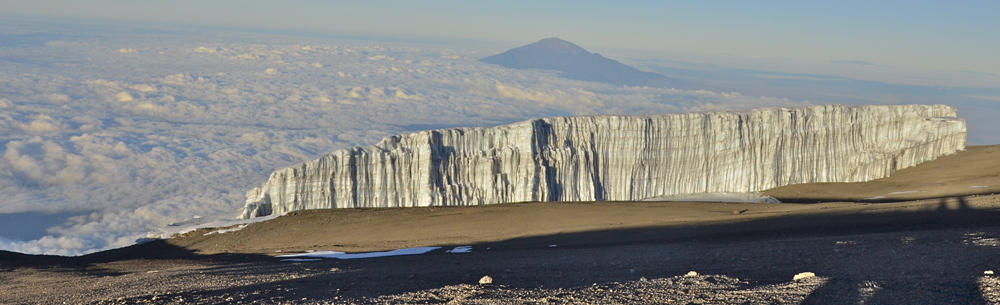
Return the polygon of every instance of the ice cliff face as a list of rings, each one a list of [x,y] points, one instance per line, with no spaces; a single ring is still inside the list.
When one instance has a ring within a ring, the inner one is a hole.
[[[964,149],[966,136],[965,120],[956,118],[956,109],[945,105],[858,106],[830,105],[801,108],[775,108],[741,112],[686,113],[644,116],[593,116],[544,118],[495,127],[440,129],[387,137],[374,146],[342,149],[313,161],[274,171],[266,183],[248,192],[243,218],[307,209],[379,207],[454,206],[533,201],[628,201],[682,194],[737,192],[755,192],[790,184],[816,182],[858,182],[887,177],[895,171]]]

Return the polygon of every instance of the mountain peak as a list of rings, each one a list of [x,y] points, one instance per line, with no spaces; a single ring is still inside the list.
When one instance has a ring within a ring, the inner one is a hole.
[[[537,69],[561,71],[563,77],[580,80],[602,82],[617,85],[667,87],[677,87],[679,83],[675,80],[656,73],[641,71],[595,53],[591,53],[577,45],[553,36],[530,44],[515,48],[499,54],[483,58],[479,61],[517,69]]]
[[[553,52],[576,54],[589,54],[589,52],[577,45],[559,38],[554,37],[540,40],[540,41],[521,47],[521,48],[536,49],[547,50]]]

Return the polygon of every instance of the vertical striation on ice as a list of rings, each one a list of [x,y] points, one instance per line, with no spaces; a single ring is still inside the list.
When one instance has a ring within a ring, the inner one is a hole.
[[[243,218],[307,209],[376,207],[454,206],[534,201],[630,201],[684,194],[739,192],[756,192],[784,185],[815,182],[861,182],[889,176],[892,172],[965,149],[966,130],[964,119],[956,118],[956,108],[943,105],[859,106],[827,105],[799,108],[773,108],[739,112],[686,113],[642,116],[593,116],[541,118],[502,126],[432,130],[388,137],[373,146],[338,150],[318,159],[275,171],[265,184],[248,192]]]

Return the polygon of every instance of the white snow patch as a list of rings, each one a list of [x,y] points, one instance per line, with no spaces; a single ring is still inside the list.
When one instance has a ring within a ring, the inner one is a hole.
[[[201,228],[209,228],[228,227],[236,225],[241,225],[235,228],[219,230],[208,233],[205,235],[217,233],[227,233],[237,231],[244,228],[249,224],[273,219],[285,215],[283,214],[277,214],[264,217],[242,220],[238,220],[234,218],[230,218],[223,215],[209,216],[205,216],[167,225],[158,229],[158,232],[153,233],[149,233],[148,238],[167,238],[179,234],[185,234]]]
[[[973,186],[970,187],[972,188],[986,188],[989,186],[975,185]]]
[[[380,252],[354,253],[349,254],[344,252],[334,251],[317,251],[309,253],[295,254],[276,256],[280,258],[291,257],[329,258],[334,259],[353,259],[370,258],[396,256],[424,254],[442,248],[440,247],[417,247],[415,248],[409,248]]]
[[[213,231],[205,234],[204,235],[218,234],[227,233],[238,231],[248,226],[248,224],[242,224],[235,227]]]
[[[472,251],[472,246],[460,246],[456,247],[451,250],[446,251],[446,253],[471,253]]]
[[[873,197],[861,199],[864,200],[876,200],[880,199],[887,198],[886,196],[875,196]]]
[[[902,191],[900,192],[891,192],[890,195],[903,194],[912,193],[916,193],[921,191]]]

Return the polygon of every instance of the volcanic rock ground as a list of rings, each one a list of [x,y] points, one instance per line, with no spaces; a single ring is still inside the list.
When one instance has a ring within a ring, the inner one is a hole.
[[[79,257],[52,257],[0,252],[0,304],[188,304],[192,303],[279,304],[883,304],[1000,304],[1000,280],[986,271],[1000,270],[1000,196],[991,194],[1000,190],[1000,146],[977,147],[896,173],[891,177],[867,183],[799,185],[771,190],[767,194],[800,203],[775,204],[654,202],[529,203],[473,207],[300,211],[230,233],[207,234],[217,229],[203,229],[170,239]],[[440,250],[421,255],[363,259],[286,262],[272,256],[310,250],[375,251],[421,246],[442,246]],[[449,248],[471,244],[472,253],[445,253]],[[814,272],[817,276],[793,280],[801,272]],[[478,285],[480,277],[493,277],[491,285]]]

